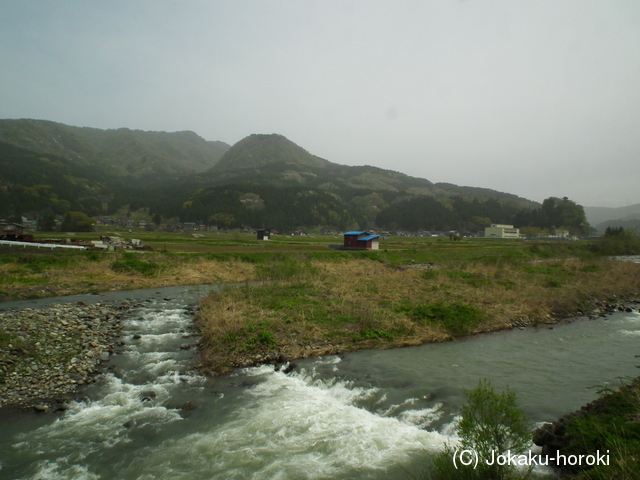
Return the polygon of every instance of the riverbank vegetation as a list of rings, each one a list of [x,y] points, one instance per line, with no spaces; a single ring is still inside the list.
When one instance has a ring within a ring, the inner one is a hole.
[[[560,420],[561,430],[569,445],[560,450],[560,453],[567,456],[572,455],[593,455],[595,451],[607,455],[607,465],[597,465],[592,468],[588,466],[566,466],[563,470],[569,474],[567,478],[571,480],[599,480],[640,479],[640,377],[625,383],[618,389],[602,392],[602,396],[578,412],[567,416]]]
[[[640,236],[633,230],[626,230],[621,227],[617,228],[608,227],[603,236],[593,243],[592,247],[592,251],[599,255],[636,255],[640,254]]]
[[[124,290],[180,285],[227,283],[252,279],[252,269],[250,264],[230,258],[222,261],[197,255],[182,255],[169,253],[105,252],[61,251],[50,252],[38,251],[20,251],[16,254],[5,251],[0,256],[0,298],[6,300],[58,296],[79,293],[97,293],[101,291]]]
[[[456,432],[461,444],[456,448],[450,444],[446,444],[444,450],[433,459],[424,478],[431,480],[483,480],[487,479],[498,480],[523,480],[531,477],[531,467],[518,470],[511,462],[500,462],[500,456],[512,455],[517,458],[527,452],[530,443],[531,427],[524,413],[518,406],[517,394],[512,391],[497,392],[488,379],[481,379],[476,387],[465,394],[465,400],[460,413],[461,418],[456,428]],[[459,451],[474,452],[477,457],[477,463],[473,453],[458,455]]]
[[[540,259],[479,257],[474,260],[433,263],[406,262],[397,263],[376,254],[329,260],[299,254],[256,266],[256,276],[265,283],[211,294],[202,301],[198,324],[202,334],[203,367],[220,374],[236,367],[278,359],[292,359],[369,348],[388,348],[448,340],[458,336],[516,327],[552,323],[568,316],[591,314],[595,308],[615,297],[636,296],[640,290],[640,265],[597,258]]]

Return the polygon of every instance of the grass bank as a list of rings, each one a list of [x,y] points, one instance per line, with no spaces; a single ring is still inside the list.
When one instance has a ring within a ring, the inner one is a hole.
[[[212,372],[223,373],[233,368],[282,358],[291,359],[369,348],[389,348],[448,340],[456,336],[543,323],[552,323],[567,316],[589,314],[598,303],[617,297],[637,296],[640,291],[640,265],[597,258],[531,261],[520,251],[520,255],[507,260],[495,256],[464,261],[453,259],[444,263],[395,262],[384,259],[384,255],[327,261],[303,256],[283,258],[255,266],[255,276],[268,283],[211,294],[202,301],[197,324],[203,333],[202,347],[203,365]]]
[[[640,479],[640,377],[623,382],[619,389],[604,391],[601,396],[578,411],[570,414],[549,425],[542,427],[554,433],[556,444],[564,445],[558,450],[561,455],[587,458],[597,452],[605,456],[605,464],[593,462],[583,462],[579,465],[565,465],[561,467],[568,480],[601,480]]]

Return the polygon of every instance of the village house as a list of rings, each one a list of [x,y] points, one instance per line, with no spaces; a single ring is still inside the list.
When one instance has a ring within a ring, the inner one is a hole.
[[[11,235],[16,236],[24,234],[24,227],[22,224],[14,223],[9,223],[1,222],[0,227],[2,231],[2,234],[7,235]]]
[[[343,249],[372,250],[379,250],[379,235],[375,235],[365,231],[352,231],[344,233],[344,240]]]
[[[513,225],[492,224],[490,227],[485,227],[485,238],[520,238],[519,229],[513,227]]]
[[[270,237],[271,233],[270,229],[258,229],[257,232],[257,240],[270,240]]]
[[[0,240],[19,241],[33,241],[33,236],[25,234],[25,228],[22,224],[0,221]]]

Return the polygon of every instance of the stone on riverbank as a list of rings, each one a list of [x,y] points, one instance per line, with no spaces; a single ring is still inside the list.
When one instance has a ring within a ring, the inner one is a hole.
[[[15,405],[23,407],[35,406],[37,411],[45,412],[59,406],[54,399],[76,392],[79,386],[93,381],[91,377],[97,371],[96,366],[107,359],[114,350],[113,343],[120,333],[119,312],[115,307],[100,304],[88,305],[83,304],[54,305],[48,308],[0,312],[0,406]]]

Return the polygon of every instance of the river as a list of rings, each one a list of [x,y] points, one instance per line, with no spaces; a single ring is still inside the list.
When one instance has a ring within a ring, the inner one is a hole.
[[[0,442],[0,478],[9,479],[395,479],[416,478],[428,453],[436,451],[448,440],[453,440],[455,417],[462,402],[464,389],[474,388],[480,378],[489,378],[498,389],[510,388],[518,393],[521,406],[533,422],[550,421],[595,399],[598,386],[618,384],[617,376],[637,376],[635,355],[640,353],[640,313],[619,312],[598,320],[578,320],[568,324],[486,334],[452,342],[384,351],[375,350],[296,361],[297,368],[288,375],[267,366],[243,369],[221,378],[206,378],[196,373],[197,351],[183,344],[195,342],[189,311],[204,289],[176,287],[167,289],[71,297],[67,301],[145,301],[122,319],[124,344],[105,366],[105,372],[60,414],[22,414],[3,418]],[[40,306],[60,300],[49,299],[2,306]]]

